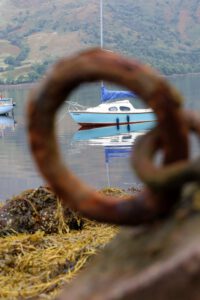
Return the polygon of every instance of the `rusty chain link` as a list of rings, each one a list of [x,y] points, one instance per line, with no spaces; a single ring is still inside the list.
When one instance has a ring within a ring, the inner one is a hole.
[[[149,187],[155,191],[166,191],[172,189],[181,188],[185,183],[189,182],[196,181],[200,182],[200,157],[191,162],[185,160],[171,164],[161,167],[157,167],[151,162],[155,154],[161,147],[161,143],[159,142],[160,136],[159,130],[156,128],[146,134],[145,138],[142,136],[134,146],[134,154],[132,162],[139,176]],[[189,130],[195,132],[200,139],[200,119],[198,115],[194,112],[190,111],[183,111],[185,120]]]
[[[193,180],[199,180],[200,174],[199,158],[194,162],[188,162],[188,133],[190,128],[200,134],[200,121],[192,112],[187,113],[182,110],[182,99],[178,92],[150,68],[141,64],[134,60],[127,59],[119,55],[99,49],[91,49],[73,57],[60,60],[47,75],[45,79],[31,93],[28,106],[28,125],[29,139],[33,155],[42,174],[52,188],[62,200],[63,205],[67,205],[88,217],[101,221],[119,224],[139,224],[151,221],[156,218],[168,214],[179,197],[183,183]],[[105,80],[125,87],[136,94],[145,101],[145,103],[153,109],[157,116],[157,127],[141,138],[134,148],[134,152],[132,156],[132,162],[138,174],[146,184],[146,188],[137,195],[121,199],[101,195],[78,180],[76,176],[65,166],[60,156],[55,133],[55,115],[57,110],[73,90],[85,82],[93,82],[98,80]],[[158,149],[162,149],[164,158],[162,167],[155,167],[151,161]]]

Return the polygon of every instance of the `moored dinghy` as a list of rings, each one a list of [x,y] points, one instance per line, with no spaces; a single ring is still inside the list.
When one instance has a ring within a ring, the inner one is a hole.
[[[15,105],[15,103],[14,103],[12,98],[2,97],[1,95],[0,100],[0,115],[4,115],[10,113],[8,112],[12,111]]]

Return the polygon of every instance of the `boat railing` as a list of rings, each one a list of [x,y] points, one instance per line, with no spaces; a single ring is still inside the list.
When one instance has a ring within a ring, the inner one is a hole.
[[[69,112],[72,111],[82,111],[86,110],[87,107],[76,102],[66,101],[67,105],[67,109]]]

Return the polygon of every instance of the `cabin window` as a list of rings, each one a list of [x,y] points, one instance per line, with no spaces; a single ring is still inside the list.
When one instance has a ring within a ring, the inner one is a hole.
[[[117,107],[113,106],[114,107],[110,107],[109,110],[110,111],[117,111],[118,110]]]
[[[130,111],[130,107],[124,106],[120,106],[120,110],[123,111]]]

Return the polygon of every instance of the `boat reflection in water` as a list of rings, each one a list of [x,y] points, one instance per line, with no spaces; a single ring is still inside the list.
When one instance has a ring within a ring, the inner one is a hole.
[[[0,137],[4,137],[8,128],[9,131],[9,129],[14,130],[16,126],[16,121],[14,120],[15,119],[9,116],[0,116]]]
[[[81,145],[85,144],[93,146],[104,146],[104,153],[106,169],[107,176],[108,186],[110,186],[110,179],[109,164],[113,158],[126,158],[130,157],[130,154],[132,150],[132,146],[137,138],[142,135],[149,131],[149,130],[155,126],[156,122],[147,122],[143,123],[131,124],[126,125],[116,126],[101,127],[88,129],[82,129],[76,132],[73,137],[73,141],[81,143]]]
[[[114,146],[131,146],[136,138],[141,135],[146,133],[148,131],[155,126],[156,122],[146,122],[142,123],[139,123],[131,124],[116,126],[110,126],[100,127],[88,129],[81,129],[76,132],[73,137],[73,141],[87,141],[87,143],[91,145]]]

